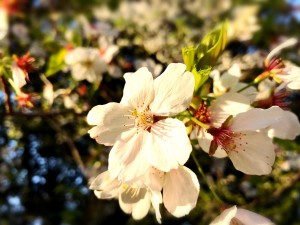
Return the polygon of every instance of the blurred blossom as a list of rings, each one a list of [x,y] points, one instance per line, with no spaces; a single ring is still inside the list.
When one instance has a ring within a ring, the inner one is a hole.
[[[189,12],[198,17],[202,19],[205,19],[209,17],[215,17],[227,11],[232,5],[232,0],[210,0],[212,1],[200,0],[195,1],[193,0],[187,0],[189,1],[185,1],[184,8]],[[201,9],[205,9],[206,10],[201,10]]]
[[[19,57],[15,55],[13,57],[14,60],[11,67],[12,71],[13,81],[18,88],[20,88],[24,86],[29,80],[29,75],[27,74],[33,70],[33,62],[36,60],[32,57],[31,57],[29,52],[24,55],[20,57]]]
[[[155,63],[155,61],[153,59],[149,58],[145,59],[138,59],[134,61],[134,65],[135,69],[138,69],[142,67],[147,67],[152,74],[155,79],[161,72],[163,68],[161,64]]]
[[[21,43],[27,43],[25,44],[29,43],[30,40],[29,35],[28,26],[27,28],[24,24],[20,23],[15,23],[11,26],[11,30],[13,34],[13,35],[19,39]]]
[[[279,165],[281,169],[282,169],[285,171],[297,170],[296,171],[300,170],[300,155],[298,153],[292,152],[285,152],[285,158],[281,164]]]
[[[37,94],[33,93],[27,93],[20,91],[20,92],[16,94],[15,99],[17,100],[18,104],[21,108],[33,108],[35,103],[39,98]]]
[[[55,96],[52,83],[47,79],[45,75],[41,75],[41,79],[44,83],[43,90],[43,96],[47,101],[50,106],[52,105],[54,100]]]
[[[7,35],[9,27],[9,22],[8,13],[6,9],[0,5],[0,40],[2,39]]]
[[[100,57],[101,55],[99,49],[95,48],[90,48],[78,47],[68,52],[65,57],[65,61],[67,65],[71,68],[72,75],[74,79],[79,81],[82,80],[86,80],[92,83],[95,82],[100,82],[102,79],[102,74],[106,71],[107,67],[107,65],[104,59]]]
[[[112,61],[112,59],[116,56],[119,51],[119,47],[111,42],[110,39],[104,36],[100,36],[98,40],[98,42],[100,50],[100,55],[103,60],[108,64]]]
[[[88,20],[84,15],[80,15],[78,18],[78,19],[81,24],[82,25],[85,37],[88,39],[98,38],[100,36],[110,37],[113,38],[117,37],[118,33],[119,32],[108,23],[103,21],[98,21],[91,23]]]
[[[248,85],[246,84],[248,83],[240,82],[240,80],[242,75],[241,70],[238,64],[233,64],[226,72],[221,75],[219,71],[217,70],[212,71],[210,75],[213,79],[213,92],[214,92],[213,96],[218,96],[228,92],[236,92],[241,89]],[[252,101],[255,97],[257,92],[255,87],[250,87],[240,92],[242,94],[246,96]]]
[[[235,8],[234,7],[233,15],[233,19],[229,21],[228,39],[231,40],[247,41],[251,39],[252,39],[254,33],[260,29],[258,22],[257,16],[259,8],[257,5],[246,5],[242,6],[239,6]]]
[[[261,74],[255,79],[255,82],[258,82],[269,77],[272,77],[277,83],[281,83],[282,87],[286,87],[293,90],[299,90],[300,88],[300,68],[289,63],[285,64],[283,60],[279,57],[277,55],[285,48],[293,46],[297,44],[298,40],[295,38],[290,38],[279,45],[270,52],[267,56],[264,62],[264,65],[265,71]]]

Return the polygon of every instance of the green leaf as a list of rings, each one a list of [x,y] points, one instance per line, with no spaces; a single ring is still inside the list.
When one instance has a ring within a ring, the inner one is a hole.
[[[194,65],[195,57],[196,48],[193,46],[188,46],[190,47],[182,48],[182,52],[183,60],[187,68],[185,69],[188,71],[192,71]]]
[[[227,38],[227,22],[223,22],[220,26],[209,33],[204,37],[199,45],[196,50],[195,60],[196,62],[196,66],[197,70],[204,69],[202,68],[206,68],[209,66],[213,67],[224,49],[225,49]]]
[[[192,70],[192,72],[194,76],[195,81],[195,85],[194,90],[196,94],[201,87],[207,80],[209,77],[209,75],[211,71],[212,67],[209,67],[205,69],[199,70],[196,69],[196,66],[194,66]]]
[[[55,74],[56,73],[62,69],[65,65],[64,59],[66,54],[67,54],[67,49],[63,48],[62,49],[58,51],[58,52],[51,55],[49,61],[48,66],[46,72],[46,76],[48,77]]]

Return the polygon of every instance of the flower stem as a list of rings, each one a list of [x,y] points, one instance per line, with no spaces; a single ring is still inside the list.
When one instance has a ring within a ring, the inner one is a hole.
[[[237,91],[239,93],[248,88],[251,86],[252,86],[259,83],[264,80],[270,76],[270,72],[266,71],[263,72],[254,79],[255,80],[249,83],[249,84],[242,88]]]
[[[201,127],[205,129],[208,129],[210,126],[201,122],[195,118],[193,117],[190,118],[191,120],[192,121]]]
[[[199,172],[208,186],[215,199],[220,203],[223,204],[223,202],[217,194],[214,189],[211,183],[207,178],[202,169],[193,151],[191,154],[194,161],[196,165]]]
[[[254,82],[251,82],[247,85],[237,91],[239,93],[243,91],[251,86],[252,86],[257,83],[253,81]]]

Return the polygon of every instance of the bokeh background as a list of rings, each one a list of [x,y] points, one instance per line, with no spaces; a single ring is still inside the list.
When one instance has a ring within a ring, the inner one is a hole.
[[[86,122],[86,115],[91,107],[113,101],[120,102],[124,83],[122,76],[125,72],[132,72],[143,66],[148,66],[154,74],[158,75],[170,62],[182,62],[181,48],[198,44],[203,36],[225,19],[229,22],[228,45],[215,67],[221,74],[227,70],[235,63],[239,65],[246,80],[261,73],[264,58],[270,50],[287,38],[294,37],[300,38],[300,1],[268,0],[247,1],[235,0],[146,0],[142,1],[126,0],[17,0],[12,1],[13,9],[9,15],[9,32],[0,42],[1,58],[5,55],[22,55],[29,51],[35,59],[34,68],[29,74],[30,82],[22,90],[32,94],[33,108],[20,107],[13,92],[8,93],[13,112],[6,112],[7,100],[2,86],[0,90],[0,225],[89,225],[112,224],[124,225],[143,224],[157,224],[155,216],[151,213],[140,221],[134,221],[131,216],[123,213],[119,207],[117,200],[98,200],[88,188],[89,178],[95,176],[106,169],[108,153],[110,149],[96,143],[87,133],[90,128]],[[293,141],[276,140],[277,148],[277,159],[272,173],[267,176],[250,176],[236,171],[227,159],[213,159],[201,151],[196,151],[196,155],[207,177],[214,185],[219,195],[228,205],[238,205],[261,214],[273,220],[278,225],[300,225],[300,138]],[[117,49],[109,63],[109,69],[103,75],[102,82],[95,84],[84,81],[77,81],[73,79],[60,54],[70,47],[83,46],[98,47],[102,45],[114,45]],[[173,217],[163,210],[163,224],[182,225],[207,225],[219,213],[220,207],[198,173],[201,189],[197,205],[188,216],[179,219]],[[300,66],[300,50],[297,46],[283,51],[282,57],[296,65]],[[299,93],[293,92],[289,97],[291,110],[300,116],[300,106]],[[197,174],[196,166],[191,160],[186,165]]]

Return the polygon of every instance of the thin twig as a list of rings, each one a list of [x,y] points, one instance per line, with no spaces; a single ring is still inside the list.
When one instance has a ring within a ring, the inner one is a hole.
[[[223,202],[217,194],[212,186],[211,182],[208,180],[201,167],[193,151],[191,154],[194,161],[196,165],[199,172],[208,186],[210,190],[215,198],[219,203],[223,204]]]
[[[60,134],[60,135],[63,139],[63,141],[67,144],[71,151],[72,156],[74,160],[83,173],[85,174],[85,167],[78,150],[72,139],[67,134],[60,126],[58,122],[48,118],[47,119],[47,120],[49,124],[56,132]]]
[[[295,184],[295,182],[298,182],[300,178],[300,172],[297,173],[289,177],[289,180],[288,180],[279,187],[273,194],[273,196],[278,198],[285,190],[289,188]]]
[[[26,117],[48,117],[64,115],[68,114],[72,114],[76,116],[86,116],[87,114],[86,110],[85,112],[77,113],[72,110],[65,110],[63,111],[51,111],[47,112],[41,111],[21,112],[23,111],[15,112],[10,112],[0,113],[0,117],[6,117],[4,116],[10,117],[8,116]]]

